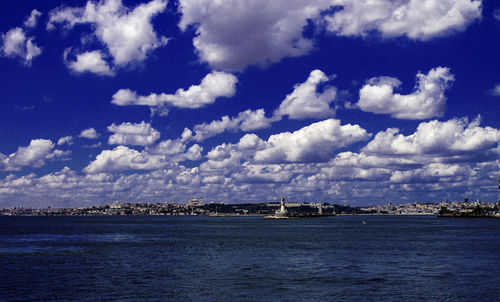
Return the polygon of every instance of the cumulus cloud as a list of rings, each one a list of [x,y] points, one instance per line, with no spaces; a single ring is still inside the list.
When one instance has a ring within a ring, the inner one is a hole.
[[[198,160],[202,158],[201,152],[203,151],[203,148],[197,144],[192,145],[191,147],[186,150],[187,146],[186,142],[181,139],[177,139],[175,140],[166,140],[159,143],[146,149],[148,154],[157,155],[165,155],[168,161],[173,162],[179,162],[187,160]]]
[[[275,1],[248,1],[244,3],[227,0],[214,2],[209,0],[180,0],[180,10],[183,16],[179,25],[183,31],[193,26],[196,32],[193,42],[201,60],[214,68],[233,71],[245,69],[249,65],[265,65],[276,62],[286,57],[296,57],[306,54],[312,49],[314,41],[303,36],[304,27],[312,20],[319,24],[325,24],[328,31],[336,35],[353,36],[364,36],[374,31],[380,32],[383,37],[406,36],[413,39],[424,40],[444,35],[450,32],[463,30],[472,22],[481,17],[481,1],[469,0],[408,0],[396,1],[388,0],[364,1],[351,0]],[[333,13],[327,13],[332,7],[337,8]]]
[[[2,34],[2,38],[3,42],[1,48],[1,54],[7,57],[18,58],[22,59],[25,65],[30,66],[33,58],[41,54],[42,50],[33,42],[34,38],[32,37],[28,38],[22,28],[17,27],[8,31],[6,34]]]
[[[195,144],[191,146],[184,155],[185,158],[179,159],[177,160],[179,161],[190,160],[194,161],[196,160],[200,160],[202,157],[201,151],[202,153],[203,149],[204,148],[197,144]]]
[[[401,83],[398,79],[390,77],[379,77],[370,79],[360,90],[359,96],[359,100],[356,104],[361,110],[378,114],[390,114],[392,117],[400,119],[424,119],[442,116],[444,112],[446,104],[446,98],[444,93],[454,79],[454,77],[450,72],[449,68],[439,67],[430,70],[427,75],[420,73],[417,74],[417,82],[413,94],[403,95],[393,92],[394,88],[398,87]]]
[[[111,150],[105,150],[95,157],[97,158],[89,164],[83,171],[91,174],[103,172],[113,172],[129,170],[148,170],[159,169],[167,164],[163,156],[153,156],[146,153],[131,149],[125,146],[118,146]]]
[[[388,181],[390,178],[392,170],[384,167],[375,167],[343,166],[339,166],[332,164],[321,168],[320,172],[308,178],[308,182],[319,181],[345,181],[351,183],[357,181]]]
[[[388,199],[396,203],[406,198],[406,202],[415,200],[424,201],[441,201],[446,194],[452,200],[461,200],[465,196],[479,196],[483,200],[495,200],[496,196],[491,187],[497,180],[494,172],[499,170],[500,164],[498,160],[486,163],[470,164],[431,164],[412,170],[386,171],[382,168],[345,168],[339,167],[329,171],[327,166],[331,163],[307,164],[281,164],[265,165],[242,163],[239,169],[220,171],[205,171],[198,167],[188,168],[176,164],[166,165],[159,169],[134,173],[79,173],[67,168],[38,177],[34,174],[19,176],[11,174],[0,180],[0,206],[5,207],[24,205],[29,206],[71,206],[94,205],[97,200],[109,203],[115,200],[158,202],[185,200],[195,195],[207,201],[256,202],[276,200],[283,194],[298,201],[322,201],[360,205],[386,203]]]
[[[333,152],[338,149],[359,141],[366,140],[369,136],[366,130],[357,125],[341,125],[339,120],[331,119],[311,124],[292,133],[286,132],[270,136],[266,143],[265,149],[257,151],[254,158],[258,162],[274,163],[293,162],[319,162],[326,161],[333,157]]]
[[[223,116],[220,120],[216,120],[209,123],[196,124],[193,129],[195,134],[192,138],[197,141],[202,141],[208,138],[227,131],[236,131],[240,130],[245,131],[251,131],[270,127],[270,126],[274,119],[266,117],[264,109],[260,109],[256,110],[248,110],[241,112],[237,116],[230,118],[227,116]]]
[[[199,85],[192,85],[186,90],[182,89],[178,89],[175,94],[164,94],[166,93],[156,94],[153,93],[147,96],[138,96],[137,93],[128,89],[121,89],[113,95],[112,103],[120,106],[141,105],[153,107],[170,106],[194,109],[203,107],[210,104],[214,103],[217,98],[222,97],[232,97],[236,91],[237,78],[231,74],[217,71],[213,71],[205,76]]]
[[[26,20],[24,23],[24,26],[27,27],[36,27],[39,18],[42,14],[41,12],[35,9],[33,9],[30,15]]]
[[[235,173],[232,177],[237,181],[241,183],[256,183],[254,184],[263,183],[289,183],[293,176],[294,176],[294,172],[286,169],[279,165],[269,165],[249,164],[248,162],[243,164],[241,172]]]
[[[48,29],[54,29],[57,24],[62,24],[65,28],[69,29],[79,24],[92,24],[95,37],[105,45],[111,57],[113,58],[112,63],[117,67],[122,67],[134,62],[143,62],[153,50],[167,43],[167,38],[163,37],[158,37],[153,28],[151,21],[154,16],[164,11],[166,7],[167,2],[163,0],[155,0],[138,5],[132,10],[122,4],[121,0],[105,0],[98,2],[88,1],[85,7],[63,7],[52,10],[49,14]],[[83,70],[93,72],[97,70],[97,74],[102,74],[102,68],[88,68]],[[95,52],[86,52],[88,60],[90,55],[92,53],[93,59],[97,60],[98,56]],[[105,62],[98,61],[100,67]],[[104,60],[101,54],[100,60]],[[77,57],[77,61],[83,59]],[[67,64],[71,67],[71,63]]]
[[[66,137],[62,137],[58,139],[57,144],[58,146],[66,144],[71,145],[73,144],[73,137],[71,136],[64,136]]]
[[[79,137],[84,138],[91,139],[95,139],[99,137],[99,135],[95,129],[93,128],[89,128],[84,130],[80,133]]]
[[[332,87],[325,87],[322,93],[317,92],[319,84],[329,81],[327,76],[320,70],[312,70],[306,82],[296,85],[292,93],[286,96],[285,100],[280,105],[278,109],[274,112],[274,116],[281,117],[287,114],[290,119],[303,119],[312,118],[321,119],[333,116],[336,112],[330,107],[330,103],[336,98],[336,88]]]
[[[180,0],[180,9],[182,17],[179,27],[185,31],[189,25],[195,25],[197,34],[193,43],[199,54],[201,60],[210,64],[213,68],[227,70],[242,70],[248,65],[256,64],[263,65],[273,62],[277,62],[286,57],[294,57],[303,55],[309,52],[313,45],[312,41],[303,37],[302,32],[308,20],[317,17],[322,10],[328,8],[331,1],[327,0],[303,1],[298,0],[286,1],[250,1],[238,2],[227,0],[223,1],[197,0]]]
[[[366,35],[373,31],[377,31],[386,37],[392,37],[404,35],[412,39],[425,40],[446,34],[451,31],[458,31],[463,30],[472,22],[481,17],[482,1],[468,0],[405,0],[401,1],[383,0],[370,1],[344,0],[333,0],[334,4],[340,6],[341,10],[325,18],[327,29],[335,34],[349,36]]]
[[[22,167],[32,167],[37,168],[45,165],[47,160],[64,157],[70,153],[59,150],[54,150],[54,144],[52,141],[44,139],[33,139],[28,146],[18,148],[16,152],[9,155],[4,155],[0,153],[0,170],[9,171],[16,171],[21,170]]]
[[[458,160],[462,160],[461,156],[467,156],[468,158],[481,156],[486,152],[491,151],[497,153],[494,149],[500,141],[500,130],[490,127],[480,127],[480,117],[470,122],[466,118],[460,119],[452,119],[446,122],[442,122],[435,120],[421,123],[418,127],[415,133],[405,136],[399,132],[399,129],[394,128],[390,128],[377,134],[374,139],[365,146],[362,151],[368,154],[373,154],[385,156],[407,156],[424,155],[447,157]]]
[[[332,159],[329,163],[330,166],[343,167],[347,168],[352,167],[369,168],[380,167],[392,169],[401,169],[416,168],[423,165],[416,161],[411,158],[384,156],[380,156],[376,154],[368,154],[364,152],[358,153],[347,151],[340,153]]]
[[[336,88],[332,87],[325,87],[321,93],[317,92],[320,84],[329,81],[328,77],[320,70],[313,70],[310,74],[306,82],[295,85],[293,92],[286,96],[279,108],[275,110],[272,117],[266,117],[264,109],[252,110],[246,110],[233,117],[224,116],[219,120],[215,120],[209,123],[203,123],[194,126],[195,135],[191,137],[197,141],[202,141],[208,138],[227,131],[252,131],[270,127],[273,122],[279,121],[286,115],[291,119],[298,119],[315,118],[320,119],[334,115],[335,111],[331,109],[329,104],[335,99],[336,93]]]
[[[208,160],[200,165],[200,170],[205,171],[215,171],[218,173],[224,173],[233,174],[241,170],[242,165],[242,161],[248,161],[254,156],[256,151],[263,149],[266,146],[264,141],[254,134],[245,134],[237,144],[227,143],[223,143],[213,148],[207,153],[206,157]]]
[[[320,200],[331,202],[362,205],[392,201],[396,203],[402,200],[441,201],[444,194],[456,200],[472,194],[488,200],[496,197],[489,188],[496,183],[495,173],[500,167],[499,160],[480,163],[432,163],[408,168],[388,166],[373,166],[374,162],[366,155],[344,152],[327,162],[313,163],[260,164],[247,161],[248,157],[241,145],[243,138],[236,144],[222,144],[210,152],[215,151],[209,160],[198,167],[188,168],[176,163],[161,162],[156,166],[141,157],[146,152],[132,152],[123,159],[115,153],[115,160],[100,168],[96,164],[94,173],[80,173],[67,168],[38,177],[34,174],[19,176],[11,174],[0,180],[0,206],[7,207],[16,205],[37,206],[72,206],[93,205],[97,199],[109,203],[115,200],[159,202],[184,200],[195,195],[202,197],[207,201],[254,202],[268,200],[278,200],[280,195],[290,196],[293,200],[316,202]],[[246,142],[257,142],[258,150],[266,143],[248,133]],[[134,166],[141,172],[110,173],[128,170]],[[232,165],[224,161],[236,158],[236,154],[242,157]],[[139,158],[133,161],[129,158],[138,154]],[[252,149],[255,144],[249,143],[245,146]],[[357,166],[355,161],[368,163]]]
[[[155,155],[172,155],[179,154],[185,151],[186,147],[186,145],[183,141],[179,140],[169,140],[171,139],[160,142],[156,145],[148,150],[149,153]]]
[[[153,144],[160,136],[159,132],[153,128],[152,128],[150,124],[143,121],[144,122],[138,123],[132,123],[128,122],[117,125],[113,124],[107,127],[107,130],[114,133],[114,134],[110,136],[108,140],[108,144],[125,145],[134,145],[145,146]]]
[[[147,147],[141,152],[125,146],[118,146],[111,150],[103,150],[83,171],[90,174],[115,172],[133,170],[154,170],[163,168],[187,160],[198,160],[202,158],[201,152],[204,151],[202,147],[196,144],[193,145],[186,150],[186,144],[178,140],[167,140],[159,143],[159,144]],[[140,126],[142,130],[148,127]],[[126,125],[128,128],[130,125]]]
[[[431,163],[424,166],[424,167],[412,170],[395,171],[391,174],[390,181],[396,183],[405,183],[428,182],[441,182],[448,181],[454,178],[459,178],[456,180],[460,180],[466,175],[471,175],[471,170],[469,166],[470,165],[458,164]]]
[[[68,61],[67,64],[70,69],[78,73],[91,72],[100,75],[106,75],[110,76],[114,75],[114,73],[103,58],[104,54],[100,51],[92,51],[83,53],[77,55],[75,61]]]

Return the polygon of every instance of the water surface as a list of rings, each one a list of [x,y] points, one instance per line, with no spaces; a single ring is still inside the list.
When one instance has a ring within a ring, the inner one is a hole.
[[[495,301],[500,295],[500,219],[457,219],[426,216],[347,216],[292,220],[265,220],[260,217],[114,217],[0,217],[0,300],[125,301],[322,301],[348,300],[399,301],[403,300],[456,301]]]

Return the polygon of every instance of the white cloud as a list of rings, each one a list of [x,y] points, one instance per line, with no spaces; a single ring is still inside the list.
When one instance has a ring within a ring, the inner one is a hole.
[[[362,151],[369,154],[374,154],[386,156],[401,156],[428,155],[446,157],[455,157],[459,155],[471,157],[479,156],[483,153],[489,151],[497,147],[500,140],[500,130],[490,127],[479,127],[480,119],[478,118],[471,122],[465,119],[452,119],[446,122],[442,122],[435,120],[421,123],[418,127],[415,133],[407,136],[400,134],[398,129],[390,128],[377,134],[374,139],[365,146]]]
[[[64,136],[66,137],[62,137],[58,139],[57,144],[58,146],[66,144],[71,145],[73,144],[73,137],[71,136]]]
[[[179,154],[185,151],[186,147],[185,143],[183,141],[179,140],[166,140],[159,143],[153,147],[149,149],[148,148],[148,153],[155,155],[172,155]]]
[[[266,118],[264,109],[259,109],[257,110],[246,110],[239,113],[237,118],[240,122],[239,128],[243,131],[252,131],[267,128],[271,126],[270,124],[274,121],[272,118]]]
[[[203,147],[199,146],[198,144],[194,144],[188,149],[185,155],[185,159],[191,160],[193,161],[198,160],[200,160],[202,157],[201,152],[203,151]],[[178,161],[183,161],[184,159],[182,159]]]
[[[186,145],[179,140],[166,140],[154,146],[150,146],[140,152],[134,149],[123,146],[118,146],[111,150],[104,150],[82,171],[91,174],[106,172],[115,172],[131,170],[155,170],[174,165],[179,162],[187,160],[198,160],[202,158],[201,153],[204,149],[196,143],[186,150]]]
[[[89,128],[84,130],[80,133],[79,137],[84,138],[91,139],[95,139],[99,137],[99,135],[95,129],[93,128]]]
[[[306,82],[296,85],[293,92],[286,97],[274,113],[274,115],[280,118],[285,115],[288,115],[290,119],[303,119],[312,118],[321,119],[333,116],[336,112],[330,107],[330,103],[336,98],[336,89],[333,87],[325,87],[322,93],[318,93],[318,85],[326,82],[330,79],[320,70],[312,70]]]
[[[193,41],[201,60],[210,64],[213,68],[228,70],[242,70],[248,65],[256,64],[263,65],[279,61],[285,57],[294,57],[306,54],[311,50],[313,45],[312,41],[303,37],[302,32],[309,19],[317,17],[321,11],[328,8],[332,1],[326,0],[304,1],[300,0],[278,1],[242,1],[180,0],[180,9],[182,17],[179,27],[184,31],[190,25],[195,25],[197,34]]]
[[[265,113],[264,109],[259,109],[257,110],[247,110],[239,113],[238,116],[230,118],[227,116],[223,116],[220,120],[216,120],[209,123],[204,123],[193,126],[195,134],[192,138],[197,141],[202,141],[208,138],[227,131],[236,131],[240,130],[245,131],[251,131],[270,127],[271,123],[274,119],[265,117]]]
[[[149,170],[158,169],[164,167],[167,163],[163,156],[157,155],[150,155],[143,151],[142,152],[123,146],[118,146],[111,150],[103,150],[83,171],[86,173],[92,174],[104,172],[113,172],[129,170]]]
[[[239,142],[238,142],[237,146],[239,150],[256,150],[265,148],[265,142],[256,135],[254,134],[247,134],[242,137],[241,137]]]
[[[325,18],[328,30],[339,35],[354,36],[359,35],[364,36],[373,31],[379,31],[383,36],[390,37],[405,35],[414,39],[425,40],[446,34],[451,31],[463,30],[472,22],[481,17],[482,1],[466,0],[404,0],[400,1],[384,0],[365,1],[349,0],[334,0],[334,4],[342,6],[341,10]]]
[[[2,38],[3,42],[1,49],[1,53],[5,56],[15,58],[13,57],[18,57],[24,60],[24,65],[31,65],[32,59],[40,54],[41,54],[41,49],[33,42],[34,38],[27,38],[23,29],[18,27],[9,30],[6,34],[2,34]]]
[[[97,50],[95,51],[87,52],[77,55],[75,61],[68,61],[67,64],[70,69],[78,73],[89,72],[94,73],[100,75],[106,75],[110,76],[114,75],[114,73],[103,58],[103,53]]]
[[[374,31],[378,31],[385,37],[406,36],[413,39],[425,40],[444,35],[450,32],[463,30],[472,22],[481,17],[481,1],[467,0],[402,0],[398,1],[388,0],[360,1],[356,0],[270,1],[259,0],[242,2],[229,0],[212,1],[208,0],[180,0],[180,9],[182,17],[179,27],[185,31],[191,24],[197,32],[193,42],[201,60],[210,64],[213,68],[232,71],[245,69],[248,65],[264,65],[277,62],[286,57],[297,57],[308,53],[313,47],[313,41],[303,36],[303,30],[310,20],[326,25],[327,30],[336,35],[359,35],[364,36]],[[332,14],[324,16],[320,14],[334,6],[341,8]]]
[[[217,71],[213,71],[205,76],[199,85],[192,85],[186,90],[182,89],[178,89],[175,94],[164,94],[166,93],[156,94],[153,93],[147,96],[138,96],[137,93],[128,89],[121,89],[113,95],[112,103],[120,106],[139,105],[154,107],[159,107],[167,105],[182,108],[189,108],[193,109],[200,108],[215,102],[216,98],[221,97],[231,97],[235,94],[236,90],[235,86],[238,80],[234,75],[227,73]]]
[[[324,87],[322,94],[317,92],[319,85],[329,80],[327,76],[321,70],[312,70],[306,82],[295,85],[293,92],[286,96],[285,100],[281,104],[279,108],[275,110],[272,117],[266,117],[264,109],[252,110],[248,110],[241,112],[235,117],[224,116],[219,120],[215,120],[209,123],[196,124],[193,129],[195,134],[192,138],[198,141],[202,141],[208,138],[227,131],[250,131],[262,129],[270,127],[273,122],[280,121],[286,114],[291,119],[298,119],[315,118],[320,119],[334,115],[335,111],[331,109],[329,104],[335,99],[336,93],[336,88],[332,87]]]
[[[181,133],[181,138],[180,138],[182,142],[185,142],[191,139],[192,135],[193,134],[191,130],[187,128],[184,128],[182,135]]]
[[[311,182],[322,180],[331,181],[333,180],[338,181],[346,181],[350,182],[359,181],[386,181],[390,179],[391,174],[392,170],[384,167],[372,167],[368,168],[364,167],[352,166],[347,167],[345,166],[336,166],[335,164],[322,168],[320,173],[314,175],[308,178],[308,181]]]
[[[103,43],[105,44],[109,53],[113,58],[113,64],[118,67],[122,67],[130,63],[144,61],[150,52],[159,47],[167,43],[166,37],[158,37],[152,27],[151,20],[154,16],[164,11],[166,7],[167,2],[163,0],[155,0],[138,5],[132,10],[122,4],[121,0],[105,0],[98,2],[88,1],[85,7],[65,7],[52,10],[49,14],[49,21],[47,25],[47,29],[53,29],[56,24],[62,24],[67,28],[71,28],[78,24],[92,24],[95,36]],[[95,71],[92,69],[86,69],[89,71]]]
[[[334,151],[351,144],[359,141],[366,140],[369,136],[366,130],[357,125],[340,125],[340,120],[331,119],[311,124],[292,133],[286,132],[270,136],[266,143],[266,148],[257,152],[254,157],[257,162],[277,163],[290,162],[319,162],[326,161],[334,156]]]
[[[358,153],[347,151],[345,152],[339,153],[336,157],[329,162],[329,166],[344,167],[352,167],[371,168],[378,167],[394,169],[398,169],[405,168],[403,169],[418,167],[422,165],[414,160],[410,158],[399,157],[381,156],[370,154],[364,152]]]
[[[54,144],[52,141],[44,139],[33,139],[27,147],[19,147],[16,152],[9,155],[4,155],[0,153],[0,170],[9,171],[14,171],[21,170],[22,167],[32,167],[37,168],[43,166],[47,160],[64,157],[70,153],[59,150],[53,150]]]
[[[200,165],[200,170],[207,172],[217,172],[221,174],[226,173],[234,174],[233,172],[241,167],[241,163],[243,159],[243,153],[236,150],[230,144],[228,153],[223,157],[216,158],[212,149],[209,153],[209,159]],[[214,149],[227,147],[229,146],[223,144],[220,146],[218,146]]]
[[[144,122],[138,123],[132,123],[128,122],[117,125],[113,124],[107,127],[107,130],[114,133],[114,134],[110,136],[108,140],[108,144],[125,145],[134,145],[145,146],[153,144],[160,136],[159,132],[153,128],[152,128],[150,124]]]
[[[30,15],[26,20],[24,23],[24,26],[29,27],[36,27],[37,23],[38,23],[38,19],[42,14],[41,12],[35,9],[33,9]]]
[[[179,139],[174,140],[166,140],[159,143],[146,149],[147,153],[153,155],[165,155],[167,159],[171,162],[179,162],[187,160],[198,160],[202,158],[201,152],[203,151],[203,148],[197,144],[192,145],[186,152],[186,141]]]
[[[197,141],[202,141],[208,138],[216,135],[222,133],[227,130],[236,131],[238,128],[239,122],[234,118],[229,118],[228,116],[224,116],[219,120],[215,120],[209,123],[198,124],[194,126],[194,130],[195,134],[193,138]]]
[[[35,44],[33,42],[33,38],[29,38],[26,43],[26,54],[25,61],[27,65],[31,64],[32,59],[40,54],[41,54],[41,48],[40,48]]]
[[[448,68],[438,67],[430,70],[427,75],[420,73],[417,74],[417,83],[415,87],[415,91],[411,94],[405,95],[394,93],[393,89],[401,84],[396,78],[384,77],[372,78],[360,89],[359,100],[356,104],[361,110],[378,114],[390,114],[392,117],[402,119],[424,119],[442,116],[444,112],[446,104],[446,99],[444,93],[454,79]]]
[[[0,180],[0,207],[20,206],[45,207],[49,205],[62,207],[92,205],[98,200],[107,203],[117,200],[134,202],[135,201],[159,202],[184,200],[196,196],[208,201],[255,202],[277,200],[283,194],[292,200],[313,202],[322,201],[360,205],[386,203],[388,199],[396,203],[403,201],[441,201],[446,195],[451,200],[460,200],[465,196],[478,197],[482,200],[493,200],[497,197],[491,188],[496,184],[495,172],[500,168],[499,160],[475,164],[466,163],[452,164],[432,163],[415,168],[405,169],[397,169],[383,166],[375,167],[336,165],[333,160],[323,163],[291,164],[257,164],[244,161],[234,165],[212,170],[199,167],[187,168],[177,164],[160,163],[159,168],[146,169],[147,163],[141,159],[133,163],[126,159],[120,168],[119,155],[115,153],[116,161],[100,172],[90,173],[79,173],[67,168],[38,177],[34,174],[19,176],[11,174]],[[229,158],[240,149],[238,145],[225,145],[229,155],[220,156],[220,162]],[[139,173],[107,173],[107,169],[129,170],[130,165],[137,165]],[[354,155],[344,157],[359,158]]]
[[[412,170],[400,171],[394,171],[390,178],[390,182],[401,183],[432,182],[443,182],[452,178],[456,178],[460,179],[464,177],[464,175],[471,175],[471,170],[468,165],[435,163],[431,163],[421,168]]]
[[[223,184],[225,180],[224,177],[213,175],[209,176],[205,176],[202,180],[203,183],[206,184]]]
[[[239,171],[241,174],[242,161],[248,161],[254,156],[256,151],[263,149],[267,146],[264,141],[254,134],[245,134],[237,144],[223,143],[215,147],[207,153],[206,157],[208,160],[200,165],[200,169],[206,172],[215,171],[218,173],[226,173],[231,175]]]
[[[245,163],[241,172],[235,174],[231,176],[237,181],[241,183],[289,183],[292,178],[294,174],[293,172],[285,169],[280,165],[254,165]]]

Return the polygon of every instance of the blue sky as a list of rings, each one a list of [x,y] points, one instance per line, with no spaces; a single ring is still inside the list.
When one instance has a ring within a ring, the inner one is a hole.
[[[0,207],[21,206],[81,206],[123,201],[165,202],[200,198],[206,201],[243,202],[274,201],[282,194],[295,201],[324,201],[355,205],[470,199],[495,201],[500,158],[500,5],[494,1],[448,0],[380,0],[367,3],[353,0],[269,1],[154,0],[150,1],[4,1],[0,3],[0,201]]]

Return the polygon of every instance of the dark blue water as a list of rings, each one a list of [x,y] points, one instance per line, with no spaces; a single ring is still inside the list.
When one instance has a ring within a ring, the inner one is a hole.
[[[0,217],[0,300],[125,301],[330,301],[340,300],[357,301],[363,300],[382,301],[422,300],[436,301],[498,301],[500,297],[500,219],[452,219],[431,217],[377,216],[367,217],[346,216],[284,221],[265,220],[259,217],[223,218],[197,217]]]

